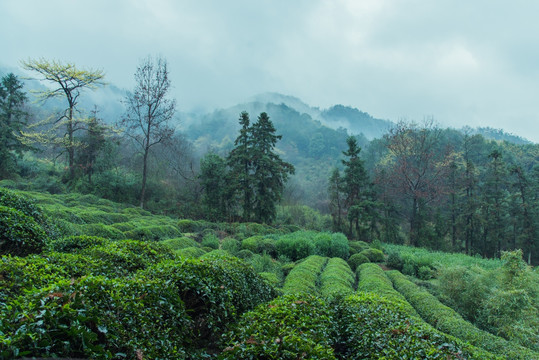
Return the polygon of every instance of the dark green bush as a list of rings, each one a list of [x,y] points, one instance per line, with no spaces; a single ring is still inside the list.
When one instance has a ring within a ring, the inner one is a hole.
[[[251,267],[240,260],[230,256],[208,256],[203,259],[180,259],[165,261],[155,265],[142,272],[151,278],[162,279],[175,285],[193,321],[194,331],[197,341],[207,344],[216,342],[219,336],[229,323],[243,312],[251,309],[259,304],[273,299],[277,294],[271,286],[253,271]]]
[[[377,249],[371,248],[363,250],[359,253],[367,257],[370,261],[371,262],[383,262],[384,260],[384,255],[382,251]]]
[[[388,255],[386,263],[387,263],[387,265],[393,269],[397,270],[402,271],[402,270],[404,263],[399,253],[394,251],[390,251]]]
[[[48,236],[42,227],[35,221],[33,217],[25,215],[23,212],[10,207],[0,206],[0,255],[9,254],[19,256],[23,256],[34,253],[40,253],[44,248],[48,240]]]
[[[211,234],[208,234],[204,236],[201,242],[201,246],[204,247],[209,247],[213,249],[218,249],[220,244],[219,245],[219,240],[215,235]]]
[[[221,243],[221,248],[226,251],[233,255],[237,255],[241,249],[241,243],[239,240],[232,238],[228,237],[224,239],[223,239]]]
[[[70,236],[55,240],[51,242],[49,248],[54,251],[61,252],[71,252],[99,245],[103,245],[111,240],[100,237],[94,236],[81,235],[79,236]]]
[[[428,280],[434,277],[434,270],[427,266],[420,266],[417,272],[417,277],[420,279],[424,280]]]
[[[329,257],[339,257],[343,259],[347,259],[349,254],[349,243],[347,239],[343,234],[339,233],[329,234],[331,233],[320,233],[315,235],[313,240],[315,245],[315,252],[317,255]]]
[[[8,316],[9,328],[4,327],[4,340],[0,345],[0,354],[2,358],[29,357],[62,357],[116,359],[121,358],[169,358],[182,359],[186,357],[183,347],[185,339],[189,339],[189,318],[175,288],[164,281],[143,279],[111,279],[90,276],[77,281],[64,280],[44,290],[27,296],[14,303]]]
[[[350,267],[354,272],[360,264],[371,262],[370,261],[364,254],[358,253],[359,254],[354,254],[348,259],[348,263]]]
[[[242,249],[244,250],[240,250],[237,254],[237,257],[241,259],[249,259],[253,257],[254,255],[255,254],[251,251],[246,249]]]
[[[334,352],[331,346],[335,337],[332,310],[324,301],[314,297],[313,296],[284,296],[268,304],[261,305],[253,311],[244,314],[233,330],[226,335],[225,347],[218,359],[318,359],[322,360],[335,359]]]
[[[281,236],[275,243],[277,253],[280,257],[282,255],[286,256],[293,261],[296,261],[307,257],[315,253],[315,246],[313,240],[314,233],[305,231],[301,231]]]
[[[127,215],[123,214],[109,212],[98,210],[83,210],[85,211],[80,211],[76,213],[86,224],[100,223],[108,225],[115,223],[124,223],[129,221],[129,217]]]
[[[125,238],[137,240],[152,241],[156,241],[163,240],[171,238],[175,238],[181,236],[181,232],[175,227],[171,225],[153,225],[151,226],[145,226],[136,228],[125,232]]]
[[[423,319],[441,331],[456,337],[471,344],[482,348],[493,353],[513,359],[535,359],[539,358],[539,354],[518,345],[479,329],[470,323],[464,320],[457,312],[441,303],[432,295],[426,291],[421,289],[396,270],[386,272],[388,276],[392,281],[394,286],[400,293],[404,295],[408,302],[413,306]]]
[[[354,253],[359,253],[362,251],[370,248],[369,244],[363,241],[351,241],[350,240],[349,245],[351,252],[353,249]]]

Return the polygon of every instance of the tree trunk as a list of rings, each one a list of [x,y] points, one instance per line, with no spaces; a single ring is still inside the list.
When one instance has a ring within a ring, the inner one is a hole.
[[[145,194],[146,189],[147,173],[147,159],[149,151],[149,149],[147,146],[144,153],[143,162],[143,171],[142,184],[140,198],[140,208],[144,210]]]

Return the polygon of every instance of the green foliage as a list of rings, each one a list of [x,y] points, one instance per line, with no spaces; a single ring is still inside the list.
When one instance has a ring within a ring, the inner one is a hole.
[[[294,296],[290,295],[279,298],[268,304],[262,304],[254,310],[243,315],[233,330],[227,334],[225,344],[228,345],[219,356],[220,359],[335,359],[334,352],[331,346],[334,338],[333,315],[331,309],[323,300],[310,296]]]
[[[350,251],[350,255],[361,252],[362,251],[370,248],[369,244],[363,241],[350,241],[349,244]]]
[[[242,244],[239,240],[230,237],[224,238],[221,243],[221,248],[226,251],[233,255],[237,255],[240,250],[241,250]]]
[[[177,237],[181,236],[181,232],[175,227],[171,225],[153,225],[151,226],[147,226],[139,227],[129,231],[125,231],[125,238],[137,240],[156,241]]]
[[[90,224],[80,225],[79,230],[85,235],[89,236],[100,237],[113,240],[119,240],[126,239],[126,236],[119,230],[109,225],[105,225],[100,223]]]
[[[387,277],[382,269],[377,265],[373,263],[364,263],[357,268],[356,272],[358,275],[358,282],[357,291],[374,293],[386,299],[399,305],[401,311],[411,317],[418,317],[417,313],[411,305],[406,300],[403,295],[394,289],[391,280]]]
[[[0,255],[9,254],[19,256],[23,256],[34,253],[40,253],[45,247],[48,237],[43,228],[31,217],[26,215],[21,211],[5,206],[0,206]]]
[[[283,255],[294,261],[305,258],[315,253],[315,245],[313,241],[314,233],[312,232],[301,231],[281,236],[276,242],[275,245],[278,255]]]
[[[370,262],[370,261],[364,254],[358,253],[359,254],[354,254],[348,259],[348,263],[351,269],[354,271],[362,264]]]
[[[363,255],[369,259],[369,261],[374,262],[383,262],[384,260],[384,255],[382,251],[377,249],[371,248],[363,250],[358,254]]]
[[[260,235],[256,235],[245,239],[242,242],[242,248],[248,250],[254,253],[262,254],[265,253],[276,257],[276,248],[275,241],[270,238],[265,237]]]
[[[317,255],[311,255],[300,263],[295,265],[286,278],[283,287],[283,294],[299,294],[304,293],[314,295],[318,294],[318,280],[323,268],[326,264],[328,259]]]
[[[175,254],[182,257],[190,258],[194,258],[199,257],[205,254],[207,252],[199,247],[187,247],[175,251]]]
[[[186,358],[181,340],[188,339],[190,323],[189,318],[175,288],[163,281],[143,279],[110,279],[90,276],[74,282],[67,280],[58,282],[50,287],[20,299],[16,302],[9,304],[8,317],[3,325],[9,324],[7,330],[4,326],[4,340],[0,346],[0,354],[5,358],[25,356],[52,357],[86,357],[108,359],[145,357],[150,358]]]
[[[354,292],[355,275],[345,260],[335,257],[328,260],[328,262],[320,276],[320,294],[327,298],[338,296],[348,295]]]
[[[374,293],[361,293],[349,297],[337,305],[337,311],[339,315],[336,320],[339,336],[338,349],[342,349],[338,358],[353,359],[476,359],[496,359],[492,355],[461,342],[444,334],[437,332],[419,320],[409,317],[408,312],[403,309],[401,304],[385,299]]]
[[[72,252],[92,247],[94,246],[103,245],[110,241],[110,240],[101,237],[93,236],[81,235],[79,236],[70,236],[55,240],[50,243],[49,248],[54,251],[61,252]]]
[[[268,301],[276,296],[276,292],[272,287],[253,271],[251,267],[235,257],[215,255],[199,259],[174,260],[164,261],[151,267],[143,272],[148,277],[162,280],[174,284],[183,301],[188,312],[193,320],[193,331],[197,341],[208,344],[217,341],[219,334],[228,327],[228,323],[244,312],[253,308],[260,303]]]
[[[538,357],[538,354],[528,349],[479,329],[470,323],[464,320],[457,312],[441,303],[432,295],[406,279],[404,275],[395,270],[386,273],[392,281],[394,286],[400,293],[404,295],[408,302],[413,306],[423,319],[441,331],[454,336],[462,340],[496,354],[503,356],[507,356],[513,359],[533,359]]]
[[[319,233],[314,236],[315,252],[317,255],[329,257],[339,257],[343,259],[347,259],[349,255],[349,244],[347,238],[341,233]]]
[[[180,237],[178,238],[174,238],[160,241],[161,244],[165,245],[171,249],[173,250],[177,250],[189,247],[196,247],[201,246],[196,241],[188,237]]]
[[[387,256],[386,264],[393,269],[400,271],[402,271],[402,270],[404,263],[399,253],[395,251],[392,251],[388,253],[388,258]]]
[[[201,246],[204,247],[209,247],[213,249],[218,249],[219,247],[219,240],[215,235],[211,234],[208,234],[204,236],[201,242]]]

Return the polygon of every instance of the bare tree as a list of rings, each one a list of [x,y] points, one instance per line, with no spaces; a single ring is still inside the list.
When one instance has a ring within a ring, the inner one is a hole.
[[[169,73],[166,60],[160,57],[153,59],[148,57],[141,62],[135,73],[136,86],[133,92],[128,94],[125,99],[127,109],[121,124],[125,129],[127,135],[134,139],[142,150],[143,158],[142,183],[140,197],[140,207],[144,209],[148,164],[148,156],[151,148],[157,144],[165,142],[171,138],[174,132],[173,128],[169,126],[169,122],[173,117],[176,111],[176,100],[167,98],[170,87]]]

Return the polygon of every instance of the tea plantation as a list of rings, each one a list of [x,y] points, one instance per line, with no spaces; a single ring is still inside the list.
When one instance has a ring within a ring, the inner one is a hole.
[[[214,223],[154,215],[138,208],[125,206],[89,195],[49,195],[41,193],[17,192],[0,188],[0,358],[161,359],[539,359],[538,273],[523,263],[517,252],[505,254],[502,260],[487,260],[457,255],[434,253],[400,246],[348,241],[344,235],[306,231],[294,226],[273,227],[252,223]]]

